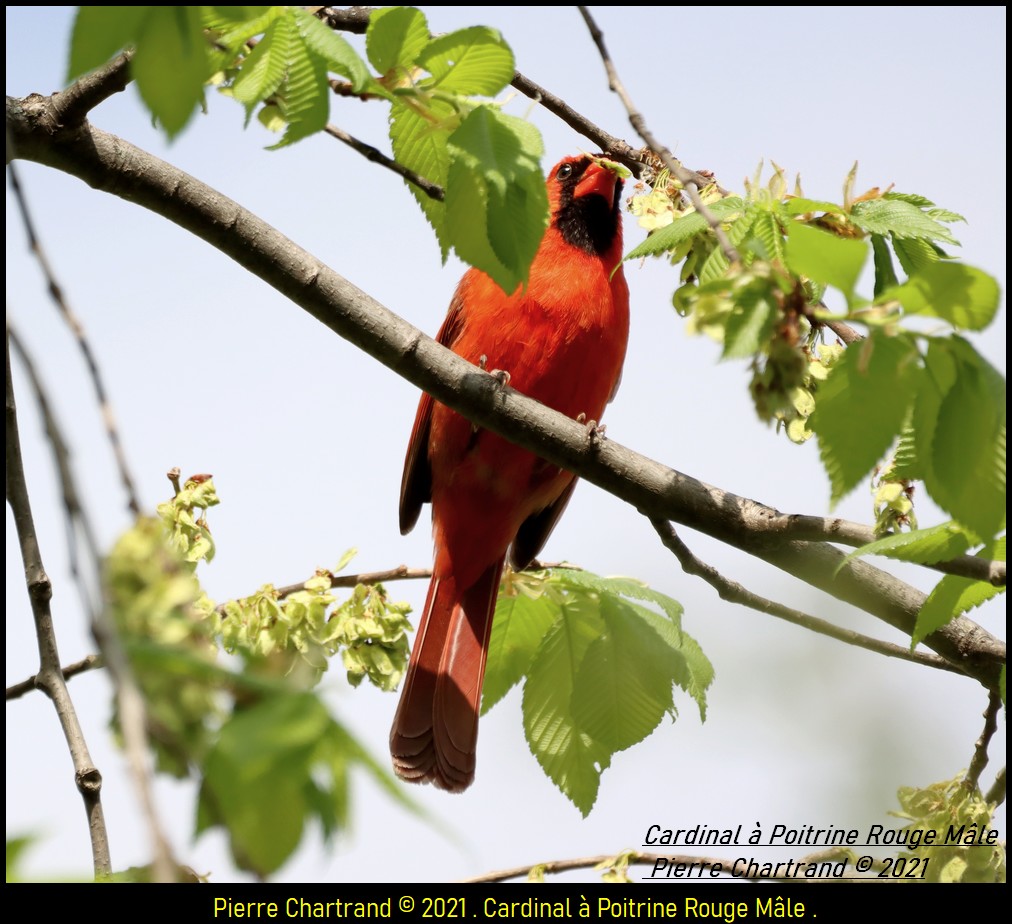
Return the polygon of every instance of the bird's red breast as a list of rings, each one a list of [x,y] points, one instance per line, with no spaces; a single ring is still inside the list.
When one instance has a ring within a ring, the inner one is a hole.
[[[403,778],[461,792],[473,781],[480,695],[489,635],[501,573],[508,551],[514,567],[523,568],[538,554],[572,493],[576,478],[491,432],[475,429],[469,421],[424,394],[420,402],[407,454],[401,492],[400,519],[404,533],[415,524],[423,502],[432,501],[435,568],[390,738],[395,771]],[[629,333],[628,290],[621,267],[620,178],[590,155],[565,158],[550,171],[547,186],[551,219],[532,265],[527,286],[507,294],[484,273],[471,268],[461,280],[436,339],[470,362],[510,373],[509,386],[571,417],[598,421],[618,385]]]

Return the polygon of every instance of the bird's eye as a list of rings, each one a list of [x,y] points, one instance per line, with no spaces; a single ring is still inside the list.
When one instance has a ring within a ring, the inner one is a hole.
[[[573,172],[573,167],[569,162],[561,165],[556,176],[560,179],[565,179],[571,176]]]

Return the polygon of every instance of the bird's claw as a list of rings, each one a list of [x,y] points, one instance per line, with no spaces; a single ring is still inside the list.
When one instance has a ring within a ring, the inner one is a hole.
[[[491,370],[490,375],[497,379],[500,387],[504,388],[509,385],[511,378],[509,371],[496,369],[495,370]]]
[[[606,425],[599,425],[598,422],[592,419],[588,421],[586,413],[580,413],[576,419],[578,423],[584,424],[590,444],[596,443],[605,439]]]

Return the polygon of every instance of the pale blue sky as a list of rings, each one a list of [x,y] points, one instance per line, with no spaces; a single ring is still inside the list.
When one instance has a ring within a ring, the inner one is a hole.
[[[603,778],[598,805],[586,821],[552,786],[526,749],[516,691],[482,721],[477,783],[461,797],[426,789],[411,793],[459,839],[456,843],[400,809],[364,780],[355,792],[354,828],[325,848],[314,833],[279,878],[367,881],[459,878],[518,864],[620,850],[641,844],[646,827],[800,824],[855,826],[887,821],[898,787],[948,779],[968,764],[986,697],[969,681],[858,651],[721,602],[710,588],[683,574],[641,515],[590,485],[581,486],[545,552],[602,573],[635,575],[684,603],[686,629],[700,641],[717,670],[706,724],[682,696],[679,720],[616,759]],[[204,244],[164,220],[54,171],[24,163],[18,166],[47,252],[98,353],[145,503],[151,508],[167,495],[166,469],[213,473],[224,504],[210,514],[219,556],[202,577],[217,600],[247,593],[265,581],[290,584],[357,545],[356,571],[430,563],[428,530],[398,536],[395,500],[417,392]],[[762,158],[801,174],[807,195],[835,199],[852,162],[859,160],[858,188],[890,185],[927,196],[969,218],[955,229],[965,259],[1005,280],[1005,8],[603,8],[596,13],[627,87],[652,128],[692,168],[712,170],[724,186],[737,189]],[[280,153],[263,150],[273,140],[256,124],[244,133],[240,107],[211,95],[209,108],[171,148],[153,131],[131,88],[94,111],[93,122],[170,161],[236,199],[423,330],[436,331],[461,268],[441,265],[433,236],[402,182],[329,138],[312,138]],[[717,363],[718,347],[687,335],[669,303],[676,276],[657,261],[627,267],[634,319],[622,389],[606,417],[609,437],[705,481],[793,512],[827,513],[829,492],[814,443],[797,448],[755,420],[742,363]],[[127,526],[126,512],[79,356],[48,302],[7,194],[7,307],[45,372],[104,543]],[[7,709],[7,831],[42,835],[31,867],[41,873],[84,872],[89,865],[86,829],[65,746],[50,703],[34,694]],[[635,141],[575,8],[426,7],[433,32],[481,23],[499,28],[515,50],[518,68],[612,133]],[[93,651],[70,580],[49,455],[22,376],[17,377],[24,448],[64,661]],[[97,672],[71,683],[104,784],[115,867],[144,863],[150,855],[121,757],[106,734],[108,684]],[[66,8],[7,8],[7,94],[50,93],[61,86],[71,14]],[[882,638],[904,641],[885,627],[708,538],[684,534],[697,554],[759,592]],[[180,859],[221,882],[237,877],[216,834],[192,843],[193,793],[189,786],[160,781],[157,792]],[[364,688],[352,692],[336,670],[323,683],[335,712],[383,762],[395,697]],[[7,515],[7,683],[34,673],[37,662],[21,568]],[[522,97],[507,110],[530,118],[545,135],[548,164],[590,144]],[[386,148],[384,107],[336,100],[331,120],[373,144]],[[1004,372],[1004,315],[974,342]],[[843,516],[868,522],[871,496],[862,486],[839,507]],[[1004,635],[1004,601],[976,612],[984,627]],[[399,584],[392,593],[420,606],[425,586]],[[627,247],[642,239],[634,223],[626,221]],[[911,570],[907,578],[927,589],[932,576]],[[991,753],[1004,754],[1004,722]],[[925,502],[921,521],[938,518]]]

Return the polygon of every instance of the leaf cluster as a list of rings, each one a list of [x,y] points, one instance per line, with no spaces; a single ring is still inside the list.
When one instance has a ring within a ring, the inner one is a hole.
[[[706,691],[713,679],[713,668],[695,641],[681,629],[682,607],[676,601],[630,578],[606,578],[570,568],[541,572],[510,573],[505,580],[495,614],[483,691],[483,711],[487,711],[518,683],[523,682],[523,724],[529,748],[547,775],[585,816],[596,800],[601,775],[616,754],[647,738],[666,714],[676,717],[672,687],[680,687],[693,698],[705,719]]]

